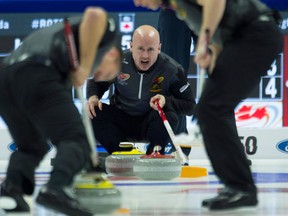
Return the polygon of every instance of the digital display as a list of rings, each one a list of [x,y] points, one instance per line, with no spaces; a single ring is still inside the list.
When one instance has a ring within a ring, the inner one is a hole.
[[[23,39],[34,31],[39,29],[48,27],[58,22],[62,22],[64,17],[77,16],[81,16],[81,13],[34,13],[24,14],[18,13],[20,14],[0,14],[0,58],[7,56],[10,52],[18,47],[21,43]],[[129,48],[129,44],[132,38],[132,34],[135,29],[140,25],[149,24],[157,28],[158,12],[134,12],[120,13],[112,12],[108,14],[115,19],[118,23],[118,32],[122,35],[121,42],[123,50]]]

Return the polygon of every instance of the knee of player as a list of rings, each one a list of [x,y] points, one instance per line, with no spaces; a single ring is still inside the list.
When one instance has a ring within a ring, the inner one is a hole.
[[[167,115],[167,118],[170,123],[170,124],[174,125],[178,125],[179,123],[179,115],[178,115],[174,112],[167,112],[166,117]]]

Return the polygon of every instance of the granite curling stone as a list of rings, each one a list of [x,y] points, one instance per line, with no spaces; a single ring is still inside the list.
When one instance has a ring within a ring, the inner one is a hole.
[[[83,177],[75,182],[74,187],[75,196],[83,206],[91,211],[95,214],[110,214],[114,212],[121,207],[121,192],[103,175],[99,175],[88,175]]]
[[[107,174],[113,175],[116,176],[135,176],[133,169],[135,161],[142,155],[145,155],[145,153],[136,148],[135,147],[133,143],[120,143],[121,148],[122,147],[132,147],[132,151],[120,151],[114,152],[105,159],[105,165]]]
[[[171,155],[162,155],[158,152],[160,151],[158,145],[156,148],[155,146],[153,153],[149,155],[145,155],[140,157],[135,163],[133,169],[134,174],[141,179],[146,180],[170,180],[178,177],[182,174],[181,173],[182,168],[180,160]]]

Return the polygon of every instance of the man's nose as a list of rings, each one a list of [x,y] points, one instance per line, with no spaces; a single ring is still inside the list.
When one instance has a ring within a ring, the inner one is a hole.
[[[142,56],[143,57],[147,58],[149,56],[147,51],[143,51]]]

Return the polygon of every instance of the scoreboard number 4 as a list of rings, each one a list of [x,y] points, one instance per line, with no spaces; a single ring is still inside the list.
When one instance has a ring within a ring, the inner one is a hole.
[[[276,79],[275,77],[271,77],[267,85],[266,84],[265,93],[266,95],[270,95],[272,97],[270,98],[275,98],[277,94],[277,90]],[[270,76],[275,76],[277,72],[277,68],[276,61],[275,59],[271,66],[271,69],[267,71],[267,75]]]

